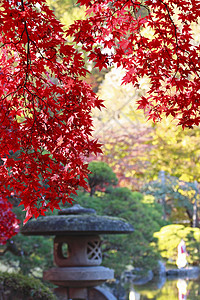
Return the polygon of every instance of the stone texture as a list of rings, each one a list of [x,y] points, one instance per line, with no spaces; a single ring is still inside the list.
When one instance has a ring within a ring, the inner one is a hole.
[[[69,300],[73,299],[84,300],[89,300],[88,297],[88,290],[85,288],[71,288],[59,287],[54,289],[54,294],[55,294],[57,299],[60,300]]]
[[[60,267],[81,266],[97,266],[101,264],[102,260],[102,255],[100,245],[101,247],[101,241],[99,236],[58,236],[54,240],[54,261],[56,265]],[[62,249],[64,243],[68,246],[68,252],[63,255],[63,251]]]
[[[58,267],[52,268],[46,271],[44,271],[43,275],[43,279],[51,282],[56,285],[60,286],[71,287],[75,287],[79,288],[84,287],[92,287],[101,284],[107,280],[115,278],[114,277],[114,271],[108,268],[102,267],[103,266],[98,266],[96,267],[66,267],[60,268]]]
[[[108,291],[98,287],[97,288],[93,288],[85,289],[84,288],[80,289],[74,288],[76,289],[70,288],[59,287],[59,288],[54,289],[54,292],[59,300],[81,299],[94,300],[117,300],[114,295],[113,295]]]
[[[96,211],[94,209],[90,208],[85,208],[79,205],[80,204],[77,204],[73,205],[73,206],[69,208],[63,209],[57,213],[60,215],[67,215],[71,214],[75,215],[80,214],[96,214]]]
[[[25,235],[84,235],[107,234],[130,233],[134,231],[133,227],[129,224],[123,219],[113,217],[93,215],[60,215],[56,216],[50,216],[40,217],[36,220],[31,220],[26,223],[22,228],[21,233]]]
[[[200,274],[200,268],[198,267],[187,267],[189,268],[175,269],[171,269],[166,271],[166,273],[167,277],[171,278],[175,277],[173,278],[181,278],[185,277],[190,278],[198,278]]]

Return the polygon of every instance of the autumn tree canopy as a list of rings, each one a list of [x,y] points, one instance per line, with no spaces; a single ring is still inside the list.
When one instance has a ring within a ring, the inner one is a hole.
[[[59,202],[72,202],[70,195],[80,186],[86,187],[85,179],[88,173],[87,166],[84,162],[84,157],[93,152],[98,153],[100,149],[96,141],[91,138],[92,124],[90,113],[92,107],[101,107],[101,102],[95,95],[92,90],[80,77],[85,75],[84,62],[73,46],[67,44],[63,34],[62,26],[55,18],[54,14],[43,1],[3,1],[1,6],[0,23],[1,40],[0,65],[1,70],[0,77],[0,92],[1,96],[0,113],[0,133],[1,137],[0,148],[1,159],[0,174],[0,188],[2,200],[7,208],[7,197],[19,197],[27,212],[26,221],[33,215],[37,218],[40,214],[44,214],[47,209],[59,208]],[[1,213],[1,232],[11,231],[11,226]],[[1,236],[1,244],[7,237]],[[14,224],[14,215],[11,224]]]
[[[138,101],[138,107],[143,108],[151,120],[160,120],[163,114],[172,116],[184,127],[191,127],[200,121],[199,111],[200,103],[199,99],[200,89],[199,73],[200,61],[199,57],[200,47],[193,36],[193,28],[199,19],[200,11],[200,4],[198,0],[156,0],[152,1],[118,0],[113,1],[107,0],[79,0],[78,4],[87,6],[87,19],[76,21],[64,35],[63,27],[43,0],[2,0],[0,8],[0,43],[1,47],[0,56],[0,153],[1,157],[0,174],[0,183],[1,201],[9,211],[8,198],[19,198],[27,213],[26,220],[33,216],[37,217],[48,209],[59,208],[59,202],[72,202],[71,194],[80,186],[84,186],[88,171],[84,160],[91,152],[100,153],[98,142],[91,138],[92,129],[91,108],[96,107],[101,108],[102,103],[82,78],[86,75],[82,54],[73,46],[67,42],[69,35],[73,38],[75,45],[79,45],[99,69],[115,64],[125,69],[124,83],[132,83],[135,88],[139,87],[141,78],[149,76],[150,84],[149,92]],[[15,232],[17,229],[15,217],[11,213],[9,225],[4,217],[4,211],[0,211],[0,224],[1,232]],[[7,236],[2,234],[0,242],[5,242]],[[151,31],[151,35],[144,33],[147,28]]]
[[[75,43],[82,42],[82,48],[87,51],[90,59],[95,62],[99,68],[106,67],[111,64],[115,64],[123,67],[126,71],[123,81],[125,83],[131,83],[137,88],[140,84],[140,79],[147,75],[150,80],[151,86],[146,96],[143,96],[138,102],[139,108],[144,109],[150,119],[156,121],[161,119],[163,114],[167,116],[170,115],[178,120],[180,125],[188,127],[199,124],[200,118],[200,105],[199,101],[200,91],[200,61],[199,57],[200,51],[200,44],[195,40],[194,33],[195,24],[199,22],[200,10],[200,4],[198,0],[188,0],[184,1],[176,0],[149,0],[145,1],[123,0],[112,1],[108,0],[88,1],[90,0],[78,0],[81,5],[85,4],[87,7],[88,19],[75,22],[67,32],[73,35]]]

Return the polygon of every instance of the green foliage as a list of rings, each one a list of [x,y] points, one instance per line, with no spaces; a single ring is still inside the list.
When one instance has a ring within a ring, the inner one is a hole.
[[[200,229],[196,228],[186,227],[182,225],[178,225],[172,224],[173,225],[169,225],[162,227],[160,231],[155,233],[154,237],[158,239],[157,246],[158,244],[158,250],[163,258],[171,263],[175,264],[177,257],[177,247],[180,242],[181,239],[184,239],[189,256],[187,258],[189,264],[195,265],[199,265],[200,261]]]
[[[2,264],[4,269],[9,270],[13,270],[16,272],[20,272],[25,275],[31,274],[39,278],[43,277],[42,276],[42,271],[53,266],[53,242],[52,238],[48,237],[38,236],[25,236],[20,233],[8,240],[6,245],[0,246],[0,253],[6,251],[1,257],[0,265]],[[21,207],[18,207],[18,202],[13,198],[14,207],[15,206],[13,210],[19,220],[21,221],[20,226],[21,228],[23,225],[23,221],[25,217],[25,212],[21,210]]]
[[[9,250],[2,256],[2,262],[5,267],[9,270],[10,268],[19,271],[23,274],[32,274],[38,277],[42,277],[42,272],[43,270],[53,266],[53,243],[52,238],[45,237],[39,236],[24,236],[20,233],[13,237],[11,241],[7,241],[7,245],[1,247]]]
[[[160,178],[149,182],[148,184],[144,185],[142,191],[146,194],[153,195],[157,202],[161,203],[165,206],[163,208],[168,217],[171,222],[177,222],[181,223],[187,221],[192,225],[193,208],[193,204],[196,196],[199,199],[198,190],[195,182],[188,182],[181,180],[175,176],[171,176],[167,174],[164,179],[164,184]],[[163,204],[163,196],[165,202]]]
[[[19,272],[24,275],[31,275],[37,278],[42,278],[42,274],[44,270],[48,269],[54,266],[53,261],[53,237],[49,236],[25,236],[19,233],[17,235],[8,240],[6,245],[0,245],[0,269],[7,271]],[[21,228],[23,225],[23,221],[25,217],[25,212],[21,210],[21,207],[18,207],[18,203],[17,199],[12,198],[12,202],[14,206],[14,212],[17,216],[17,218],[21,221],[20,226]],[[54,209],[54,212],[49,211],[46,215],[57,215],[58,211]],[[72,207],[67,202],[64,206],[60,205],[61,209],[63,208]]]
[[[51,291],[47,287],[42,284],[40,280],[35,279],[31,277],[24,276],[20,274],[16,273],[4,273],[0,272],[0,290],[0,294],[3,298],[1,299],[4,299],[3,295],[4,295],[7,294],[5,295],[12,297],[8,299],[23,300],[33,299],[36,300],[56,300],[56,298]],[[3,292],[2,296],[1,294],[2,291]]]
[[[78,203],[86,207],[94,208],[100,215],[116,216],[124,219],[133,225],[135,231],[131,234],[115,235],[107,235],[103,237],[104,242],[102,246],[104,257],[103,264],[115,270],[115,276],[120,276],[121,272],[125,270],[128,265],[141,268],[145,270],[152,269],[156,269],[157,261],[159,257],[152,247],[151,243],[157,241],[153,237],[153,233],[158,230],[167,223],[162,220],[162,210],[160,210],[160,205],[153,203],[149,198],[145,199],[140,192],[132,192],[126,188],[110,188],[108,192],[98,195],[96,194],[91,197],[86,193],[79,193],[77,199]]]
[[[102,189],[103,188],[110,185],[116,185],[118,181],[116,176],[112,169],[107,164],[103,162],[94,161],[90,163],[88,168],[91,172],[88,176],[88,181],[90,188],[90,195],[92,196],[98,188]]]

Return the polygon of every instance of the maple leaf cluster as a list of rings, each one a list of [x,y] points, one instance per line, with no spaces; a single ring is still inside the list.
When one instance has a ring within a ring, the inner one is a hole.
[[[142,97],[138,102],[138,108],[143,109],[153,121],[160,120],[163,115],[169,115],[178,120],[178,124],[184,127],[192,127],[200,123],[200,47],[199,42],[196,42],[192,28],[195,24],[199,24],[200,10],[200,4],[199,0],[147,0],[143,1],[131,0],[96,0],[92,1],[86,0],[79,0],[78,2],[87,6],[88,19],[82,21],[78,21],[72,25],[68,32],[73,36],[75,42],[82,42],[83,49],[88,52],[89,57],[99,68],[106,67],[110,64],[115,64],[117,67],[122,66],[126,71],[126,75],[124,76],[123,83],[132,83],[135,88],[139,88],[139,82],[144,76],[148,76],[150,80],[151,86],[146,96]]]
[[[84,158],[92,152],[97,153],[101,151],[98,142],[91,138],[92,126],[91,110],[94,106],[99,108],[103,105],[93,92],[89,85],[79,78],[85,76],[86,72],[81,54],[77,52],[73,46],[67,44],[61,24],[56,19],[53,13],[42,0],[30,0],[26,1],[12,0],[5,0],[1,2],[0,27],[0,95],[1,99],[0,108],[0,190],[2,197],[0,201],[0,224],[1,230],[7,238],[15,233],[13,215],[11,211],[11,205],[5,200],[11,197],[16,197],[24,207],[26,211],[26,217],[25,222],[33,216],[36,218],[40,215],[44,215],[47,210],[59,209],[59,201],[72,203],[73,199],[69,196],[80,186],[86,187],[86,180],[88,172],[87,166],[84,162]]]
[[[12,206],[10,202],[8,202],[6,198],[0,197],[0,234],[1,232],[0,239],[0,244],[5,244],[7,240],[8,239],[12,237],[13,235],[17,234],[19,230],[18,221],[16,218],[15,214],[12,211]]]

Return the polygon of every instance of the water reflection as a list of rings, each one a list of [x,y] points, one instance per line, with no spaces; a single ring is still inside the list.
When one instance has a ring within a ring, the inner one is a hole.
[[[182,279],[178,279],[177,283],[178,293],[178,300],[186,300],[187,298],[187,284],[186,280]]]
[[[165,284],[160,288],[158,288],[157,282],[150,282],[152,283],[144,286],[134,286],[131,290],[129,294],[129,300],[149,300],[147,299],[156,300],[200,300],[200,278],[196,279],[184,279],[180,279],[166,280]]]

